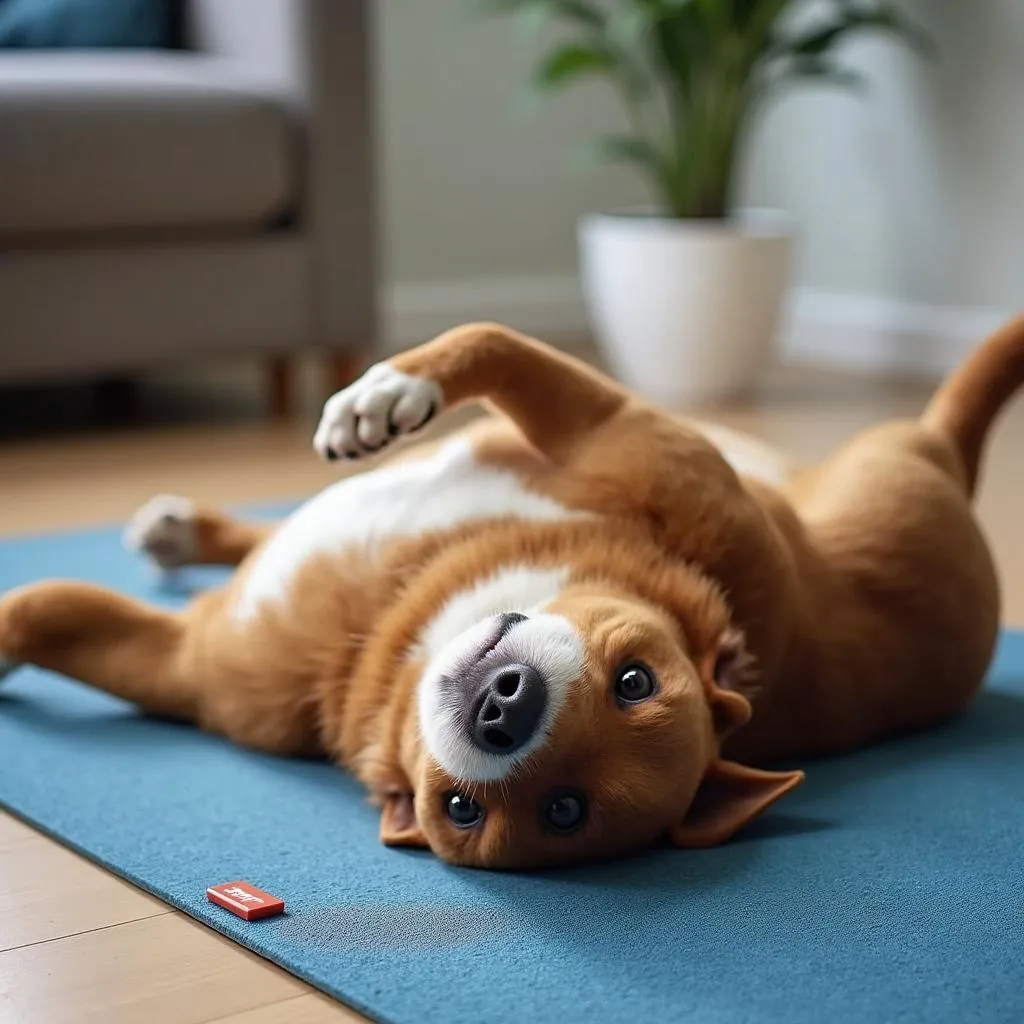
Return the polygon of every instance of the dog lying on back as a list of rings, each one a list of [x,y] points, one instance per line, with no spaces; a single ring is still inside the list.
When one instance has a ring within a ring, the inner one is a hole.
[[[533,867],[627,852],[666,838],[683,847],[719,844],[801,782],[801,772],[767,770],[766,765],[853,749],[899,731],[933,724],[963,709],[983,679],[996,639],[1000,605],[993,563],[970,509],[985,437],[993,418],[1024,378],[1024,318],[993,336],[941,387],[920,421],[889,424],[862,434],[814,471],[798,471],[754,442],[687,423],[649,406],[585,365],[499,325],[467,325],[378,366],[327,402],[314,446],[327,459],[367,460],[453,406],[482,399],[501,414],[435,446],[422,445],[369,472],[340,480],[275,528],[235,520],[182,499],[157,498],[138,512],[128,541],[165,567],[195,562],[239,565],[229,584],[174,614],[80,582],[43,582],[0,597],[0,659],[8,669],[26,662],[82,680],[158,714],[187,720],[243,744],[282,755],[325,754],[358,776],[381,809],[381,839],[386,844],[428,847],[450,863],[494,868]]]

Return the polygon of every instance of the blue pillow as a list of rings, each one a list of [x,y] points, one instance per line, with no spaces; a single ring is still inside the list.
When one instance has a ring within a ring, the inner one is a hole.
[[[0,48],[58,49],[63,48],[172,48],[180,45],[179,26],[180,0],[0,0]]]

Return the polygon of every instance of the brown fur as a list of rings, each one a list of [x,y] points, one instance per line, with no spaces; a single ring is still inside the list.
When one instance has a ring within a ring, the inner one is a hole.
[[[801,775],[742,767],[840,752],[959,713],[983,679],[994,646],[1000,609],[994,567],[970,507],[987,429],[1024,376],[1024,319],[993,336],[939,391],[920,422],[892,423],[866,432],[781,490],[738,476],[698,427],[656,411],[585,365],[495,324],[464,327],[390,361],[398,371],[437,382],[449,407],[481,398],[503,415],[471,431],[478,460],[513,471],[529,487],[595,519],[530,525],[510,517],[383,543],[374,557],[349,549],[316,556],[302,566],[286,601],[240,626],[227,613],[265,531],[204,510],[197,523],[197,562],[242,563],[229,587],[202,596],[179,616],[82,584],[51,581],[0,598],[0,651],[9,658],[71,675],[161,713],[186,719],[245,744],[282,754],[325,752],[359,776],[382,807],[382,838],[389,843],[428,845],[451,862],[496,866],[527,866],[623,852],[667,835],[684,846],[720,842],[799,782]],[[571,568],[570,581],[554,606],[587,641],[587,667],[549,741],[513,783],[478,788],[488,811],[486,828],[456,831],[443,820],[443,796],[457,786],[427,755],[418,730],[415,693],[424,666],[407,652],[449,596],[509,563]],[[534,826],[535,809],[554,780],[591,792],[599,811],[577,836],[553,838]],[[655,666],[662,687],[657,699],[625,716],[608,702],[608,674],[629,657]]]

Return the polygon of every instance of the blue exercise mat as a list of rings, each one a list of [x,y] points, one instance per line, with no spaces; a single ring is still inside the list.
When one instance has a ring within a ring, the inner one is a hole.
[[[453,869],[424,853],[386,850],[377,841],[378,818],[353,782],[326,764],[266,758],[187,728],[149,720],[121,702],[38,671],[21,671],[0,688],[0,803],[93,859],[372,1017],[395,1024],[685,1021],[700,1024],[806,1024],[1024,1022],[1024,636],[1005,635],[989,686],[965,719],[939,730],[810,767],[807,783],[737,841],[709,852],[658,850],[627,860],[527,876]],[[96,531],[0,543],[0,590],[51,575],[89,579],[158,601],[175,602],[134,558],[121,552],[115,531]],[[240,878],[287,899],[287,915],[249,925],[205,901],[206,886]]]

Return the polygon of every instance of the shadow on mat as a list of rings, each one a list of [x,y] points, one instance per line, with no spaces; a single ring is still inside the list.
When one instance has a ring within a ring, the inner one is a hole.
[[[67,710],[51,700],[36,701],[22,693],[6,693],[0,687],[0,727],[6,721],[18,723],[33,731],[50,737],[63,736],[108,755],[113,748],[128,752],[180,745],[191,746],[197,742],[210,743],[241,755],[248,755],[278,767],[286,773],[290,766],[318,765],[337,773],[323,756],[284,758],[241,746],[217,735],[203,732],[191,723],[144,713],[135,707],[104,695],[90,707],[79,705]]]

